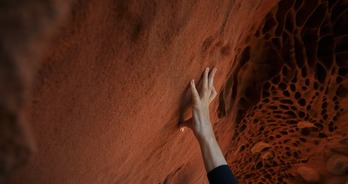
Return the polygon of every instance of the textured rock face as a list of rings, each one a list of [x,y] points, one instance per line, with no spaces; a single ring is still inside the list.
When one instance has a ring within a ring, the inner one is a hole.
[[[42,51],[42,58],[37,70],[31,62],[23,72],[19,67],[8,70],[10,64],[21,63],[14,59],[1,64],[1,90],[1,126],[11,127],[17,131],[4,131],[0,133],[2,140],[1,159],[11,164],[2,164],[5,169],[13,167],[11,160],[27,160],[33,147],[21,133],[26,128],[12,119],[22,118],[25,112],[39,151],[32,157],[32,161],[10,177],[11,183],[207,183],[203,163],[198,145],[190,131],[179,132],[178,121],[184,112],[186,119],[191,115],[187,111],[190,101],[185,91],[191,78],[198,80],[205,66],[214,66],[218,68],[215,87],[220,94],[211,106],[211,116],[218,141],[232,169],[241,183],[343,183],[348,180],[347,101],[348,92],[348,51],[347,44],[348,2],[343,0],[327,1],[323,0],[307,1],[298,0],[268,1],[253,0],[225,1],[146,1],[83,0],[71,2],[71,9],[64,15],[68,17]],[[22,99],[13,110],[8,110],[12,106],[2,102],[9,99]],[[28,35],[32,43],[41,43],[34,35]],[[51,9],[61,13],[60,7],[52,2]],[[12,48],[11,57],[16,58],[20,51]],[[13,80],[20,88],[11,87],[8,79]],[[36,53],[38,49],[24,49],[27,53]],[[14,38],[8,37],[9,42],[2,42],[5,48]],[[19,28],[13,28],[12,33],[21,33]],[[43,22],[40,30],[48,30]],[[52,26],[59,21],[52,17]],[[6,89],[17,89],[16,94]],[[42,17],[51,17],[45,12]],[[9,53],[6,49],[2,49],[4,54]],[[25,143],[17,144],[17,139]],[[28,79],[35,76],[34,82]],[[36,58],[29,55],[24,58]],[[29,106],[24,108],[25,101]],[[57,13],[57,17],[65,17]]]
[[[347,164],[348,148],[346,144],[341,144],[347,137],[347,130],[348,64],[348,49],[347,45],[348,31],[347,27],[348,19],[347,1],[289,1],[282,1],[268,13],[256,32],[245,41],[245,46],[238,58],[238,64],[227,80],[226,87],[230,89],[221,93],[221,99],[225,101],[224,106],[220,102],[220,110],[229,112],[236,112],[235,125],[236,132],[233,136],[232,146],[227,156],[233,169],[240,180],[244,183],[250,182],[301,183],[309,182],[342,183],[347,180],[348,175]],[[261,140],[270,146],[259,154],[252,151]],[[269,159],[263,159],[265,153],[272,153],[273,157]],[[233,154],[235,147],[240,147],[238,154]],[[340,156],[331,156],[336,152]],[[339,180],[335,175],[342,176]]]
[[[35,145],[25,118],[25,108],[28,103],[28,96],[35,71],[36,61],[41,49],[42,43],[47,34],[51,30],[51,26],[61,18],[64,11],[64,3],[60,3],[53,1],[46,1],[34,0],[29,2],[25,1],[18,1],[4,0],[0,2],[0,38],[1,42],[0,51],[0,145],[0,182],[4,182],[4,177],[12,171],[26,163],[35,150]]]

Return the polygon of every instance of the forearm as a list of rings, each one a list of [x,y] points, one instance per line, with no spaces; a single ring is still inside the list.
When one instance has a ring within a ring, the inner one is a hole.
[[[198,139],[200,146],[204,162],[207,173],[211,171],[215,168],[222,165],[227,165],[227,163],[217,142],[215,136],[213,132],[212,132],[206,136],[203,136],[199,138]]]
[[[217,94],[213,84],[213,81],[216,70],[215,67],[209,74],[209,68],[206,68],[203,75],[202,85],[200,94],[198,92],[194,80],[191,80],[190,84],[190,88],[192,93],[192,100],[193,104],[192,108],[193,114],[193,122],[188,125],[193,131],[200,145],[201,151],[203,158],[209,181],[212,184],[228,184],[237,183],[237,182],[233,174],[229,168],[215,137],[210,120],[209,115],[209,106],[210,102],[214,99]]]

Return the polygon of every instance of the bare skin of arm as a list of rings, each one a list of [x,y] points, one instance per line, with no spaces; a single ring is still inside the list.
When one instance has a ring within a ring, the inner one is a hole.
[[[217,93],[216,93],[213,82],[214,82],[214,77],[217,69],[213,68],[209,73],[209,68],[206,68],[203,75],[203,81],[202,88],[200,92],[197,91],[195,82],[191,79],[190,85],[193,102],[193,107],[192,111],[193,116],[193,120],[189,127],[193,130],[194,134],[197,139],[199,143],[204,161],[206,171],[209,172],[215,168],[222,165],[227,165],[227,163],[218,144],[216,140],[210,120],[209,113],[209,106],[210,102],[214,99]]]

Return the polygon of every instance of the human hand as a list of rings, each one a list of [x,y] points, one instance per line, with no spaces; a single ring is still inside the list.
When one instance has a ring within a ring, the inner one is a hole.
[[[213,84],[214,80],[215,72],[216,74],[217,69],[215,68],[209,72],[209,68],[206,68],[203,75],[203,82],[202,87],[200,93],[198,93],[194,80],[191,80],[190,85],[191,92],[192,96],[193,106],[192,105],[193,122],[192,122],[188,125],[193,131],[197,139],[200,140],[205,138],[214,136],[214,135],[209,115],[209,106],[210,102],[214,99],[217,94]]]
[[[214,134],[210,120],[209,113],[209,105],[217,94],[213,84],[216,71],[216,68],[212,68],[214,69],[209,72],[209,68],[206,68],[203,74],[203,78],[200,84],[200,93],[198,93],[194,80],[191,80],[190,85],[192,100],[192,118],[186,121],[182,124],[192,129],[200,145],[201,151],[203,157],[204,163],[207,173],[218,167],[224,165],[228,165],[219,146]]]

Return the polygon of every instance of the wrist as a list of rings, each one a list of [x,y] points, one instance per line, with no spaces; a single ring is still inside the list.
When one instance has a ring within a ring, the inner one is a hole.
[[[212,130],[211,132],[203,133],[205,134],[196,135],[196,137],[199,143],[202,144],[209,144],[217,141],[216,140],[216,139],[214,134]]]

